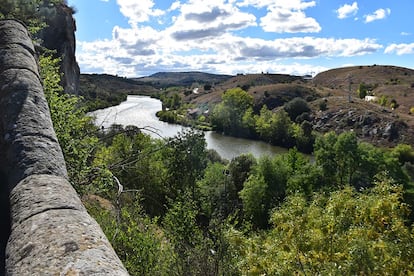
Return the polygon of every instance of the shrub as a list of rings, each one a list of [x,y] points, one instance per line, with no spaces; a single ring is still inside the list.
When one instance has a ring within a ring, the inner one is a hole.
[[[304,99],[298,97],[293,99],[292,100],[285,104],[284,109],[288,114],[290,118],[292,121],[296,121],[296,118],[303,113],[311,111],[307,103]]]
[[[319,108],[322,112],[323,111],[327,110],[327,101],[325,98],[324,100],[319,102]]]

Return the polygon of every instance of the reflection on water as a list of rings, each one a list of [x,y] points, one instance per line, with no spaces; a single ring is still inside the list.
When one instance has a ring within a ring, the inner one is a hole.
[[[209,132],[205,132],[205,136],[207,144],[207,148],[211,149],[215,149],[223,158],[230,160],[235,157],[245,153],[250,153],[256,157],[259,157],[265,155],[272,155],[287,152],[287,149],[270,145],[264,142],[226,136],[217,133],[212,131],[207,131]]]
[[[95,124],[106,128],[113,124],[132,125],[142,128],[149,128],[145,132],[155,138],[164,137],[172,137],[185,128],[179,125],[166,123],[158,120],[155,114],[162,108],[161,103],[158,99],[154,99],[146,96],[133,96],[131,95],[127,97],[127,101],[121,103],[120,105],[95,111],[90,114],[96,117]],[[205,133],[207,148],[216,150],[222,157],[229,160],[244,153],[250,153],[257,157],[265,155],[272,155],[288,151],[283,148],[272,146],[263,142],[226,136],[210,131]]]

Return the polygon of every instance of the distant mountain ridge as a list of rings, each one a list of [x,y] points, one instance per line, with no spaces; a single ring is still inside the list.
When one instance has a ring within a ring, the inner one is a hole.
[[[146,77],[134,78],[135,81],[143,83],[150,83],[154,86],[160,88],[168,86],[190,86],[195,83],[206,84],[215,84],[220,83],[229,79],[233,77],[232,75],[228,75],[214,74],[195,71],[190,72],[159,72]]]

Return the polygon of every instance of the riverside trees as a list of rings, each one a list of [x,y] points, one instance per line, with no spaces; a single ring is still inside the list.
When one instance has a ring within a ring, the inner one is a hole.
[[[45,57],[40,63],[43,80],[55,128],[69,169],[71,181],[83,198],[88,209],[100,224],[131,275],[195,275],[330,274],[334,275],[353,274],[413,274],[414,245],[412,223],[409,219],[409,209],[412,204],[412,185],[413,149],[408,145],[402,145],[393,150],[384,150],[357,141],[353,133],[335,134],[331,132],[316,139],[313,163],[294,149],[287,154],[255,160],[252,156],[240,156],[227,163],[208,156],[202,134],[195,132],[183,133],[167,141],[153,139],[134,128],[114,127],[112,132],[99,132],[79,107],[80,99],[62,94],[57,71],[57,61]],[[232,114],[235,127],[263,133],[285,131],[284,137],[297,137],[298,128],[285,113],[272,113],[265,109],[254,116],[249,99],[240,89],[227,94],[228,99],[217,110],[217,114]],[[230,106],[238,106],[238,113],[233,113]],[[308,126],[300,125],[303,132],[308,131]],[[233,94],[243,96],[237,100]]]
[[[205,275],[286,274],[298,273],[309,274],[376,274],[380,273],[397,274],[413,272],[412,261],[414,244],[409,209],[413,181],[407,173],[412,163],[413,149],[406,144],[389,151],[358,142],[354,133],[328,134],[318,137],[315,142],[314,163],[293,149],[287,154],[256,159],[251,156],[240,156],[227,163],[215,158],[209,159],[202,133],[194,131],[183,133],[166,141],[153,139],[134,128],[113,127],[113,131],[98,133],[78,107],[78,99],[59,93],[58,74],[52,69],[57,65],[48,58],[40,62],[44,84],[58,137],[63,147],[72,182],[82,196],[87,207],[100,224],[130,273],[134,275],[161,275],[167,272],[177,275]]]
[[[295,123],[291,118],[295,119],[309,110],[305,101],[297,98],[287,103],[285,109],[280,109],[275,112],[268,109],[266,105],[261,106],[259,114],[255,114],[253,110],[253,98],[245,91],[239,88],[230,89],[223,94],[222,98],[222,102],[215,106],[211,116],[211,121],[214,130],[230,135],[244,137],[260,139],[271,144],[286,147],[291,147],[295,146],[302,151],[308,153],[312,151],[314,139],[314,134],[309,126],[309,122],[305,120],[306,116],[300,123]]]

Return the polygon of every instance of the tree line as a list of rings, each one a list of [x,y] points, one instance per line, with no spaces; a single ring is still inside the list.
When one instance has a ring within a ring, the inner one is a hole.
[[[203,133],[196,130],[185,131],[169,139],[153,139],[137,127],[115,125],[104,131],[97,129],[81,109],[81,99],[61,93],[56,61],[50,57],[41,57],[41,64],[45,90],[50,106],[55,129],[66,159],[72,183],[83,199],[89,211],[97,220],[131,275],[188,275],[303,274],[405,274],[413,271],[413,235],[412,220],[414,151],[410,145],[400,145],[390,151],[359,142],[353,132],[339,134],[329,133],[314,138],[312,157],[303,155],[294,147],[284,154],[256,159],[251,155],[242,155],[230,160],[224,160],[215,152],[207,149]],[[264,111],[256,117],[255,127],[270,122],[263,117],[274,115]],[[238,116],[229,126],[235,127],[248,112],[237,112]],[[248,101],[235,97],[231,101],[239,101],[244,110],[249,110]],[[219,112],[231,112],[222,106]]]
[[[298,119],[305,111],[296,116],[287,109],[271,112],[265,107],[256,114],[251,108],[251,99],[238,89],[226,92],[222,101],[213,112],[214,128],[232,134],[257,135],[268,141],[293,147],[287,154],[268,156],[257,159],[250,155],[242,155],[230,160],[222,160],[215,151],[207,150],[202,131],[190,130],[168,139],[154,139],[135,127],[113,126],[105,132],[93,125],[93,119],[87,116],[81,98],[64,94],[60,85],[59,60],[46,53],[40,59],[41,74],[55,129],[64,154],[71,182],[82,198],[90,213],[96,218],[124,264],[132,275],[176,275],[349,274],[408,274],[413,272],[413,217],[411,209],[413,202],[414,151],[410,145],[400,145],[391,150],[378,148],[358,141],[354,133],[350,132],[341,134],[329,133],[317,137],[306,135],[306,120]],[[303,139],[312,139],[312,158],[300,154],[299,131],[303,131]]]

